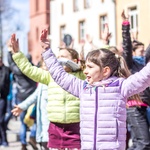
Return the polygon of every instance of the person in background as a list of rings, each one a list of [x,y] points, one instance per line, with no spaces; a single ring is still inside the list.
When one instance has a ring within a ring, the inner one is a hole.
[[[9,40],[8,45],[8,59],[9,67],[14,76],[14,81],[15,79],[17,93],[16,94],[16,100],[17,104],[21,103],[23,101],[34,92],[37,87],[37,83],[32,80],[23,74],[20,70],[15,63],[12,58],[11,48],[12,50],[12,48]],[[21,125],[20,130],[20,139],[22,146],[22,150],[27,150],[27,142],[26,140],[27,126],[24,122],[25,114],[26,116],[27,111],[23,111],[20,116]],[[33,143],[32,144],[33,149],[37,149],[35,137],[36,135],[36,125],[34,124],[31,128],[30,132],[30,136],[29,143]],[[28,55],[28,59],[32,62],[31,55]]]
[[[80,58],[81,60],[85,60],[86,56],[88,53],[89,52],[97,48],[93,43],[93,39],[92,36],[91,36],[88,34],[86,34],[86,39],[85,40],[81,40],[80,43],[81,47]]]
[[[72,95],[65,91],[59,86],[57,85],[51,77],[48,71],[36,67],[31,65],[25,56],[19,51],[18,53],[14,53],[15,49],[19,49],[19,43],[15,46],[12,42],[13,52],[13,58],[15,62],[23,73],[35,81],[41,83],[48,85],[48,105],[47,103],[48,118],[50,122],[48,132],[49,135],[48,148],[56,150],[80,150],[81,145],[80,136],[79,129],[80,131],[79,122],[80,122],[79,115],[79,107],[80,103],[78,98]],[[71,48],[62,47],[64,48],[60,48],[58,56],[59,63],[63,66],[64,70],[80,79],[85,79],[82,69],[85,66],[83,65],[80,59],[80,66],[79,63],[79,55],[77,51]]]
[[[36,126],[37,124],[36,133],[36,142],[40,144],[40,146],[41,150],[48,150],[47,146],[48,138],[48,132],[47,132],[49,124],[48,115],[47,110],[45,109],[47,105],[47,100],[48,98],[47,87],[48,89],[47,85],[39,83],[37,88],[34,92],[33,94],[32,94],[26,99],[21,103],[18,105],[13,106],[15,107],[12,111],[13,115],[17,116],[20,115],[21,112],[27,110],[28,107],[34,103],[38,103],[36,105]],[[42,63],[41,68],[46,70],[46,67],[43,61],[40,64]]]
[[[81,149],[95,149],[124,150],[126,145],[126,103],[128,98],[133,95],[141,92],[149,86],[150,86],[150,62],[139,72],[126,78],[125,77],[129,70],[122,63],[123,57],[116,55],[108,49],[100,49],[92,51],[87,55],[86,60],[86,67],[84,71],[86,77],[85,81],[79,79],[71,75],[64,71],[62,67],[57,60],[54,54],[50,48],[50,45],[47,39],[47,29],[43,30],[40,38],[41,40],[41,45],[43,49],[43,53],[42,55],[48,69],[55,82],[65,90],[80,98],[80,122],[81,144]],[[12,42],[15,46],[16,40],[14,35],[12,35]]]
[[[12,116],[12,115],[11,111],[13,107],[12,104],[13,94],[12,94],[13,80],[13,75],[11,72],[10,77],[10,84],[9,93],[7,97],[7,111],[5,115],[5,124],[6,130],[9,130],[8,125],[9,122]]]
[[[4,65],[3,62],[1,55],[0,57],[0,146],[7,147],[8,145],[6,130],[5,125],[5,116],[7,105],[7,97],[9,92],[10,82],[10,72],[9,68]]]
[[[127,103],[127,121],[129,125],[131,134],[132,142],[133,143],[131,147],[128,148],[128,150],[143,150],[150,149],[150,139],[149,126],[147,116],[147,107],[150,106],[150,92],[149,87],[139,93],[140,98],[142,101],[141,103],[137,103],[135,100],[129,101]],[[123,56],[125,59],[130,70],[132,74],[134,74],[140,71],[145,65],[144,46],[144,44],[143,43],[136,40],[132,41],[134,42],[131,41],[130,32],[130,23],[127,16],[126,16],[124,10],[122,13],[123,24],[122,22],[122,27],[123,47]]]

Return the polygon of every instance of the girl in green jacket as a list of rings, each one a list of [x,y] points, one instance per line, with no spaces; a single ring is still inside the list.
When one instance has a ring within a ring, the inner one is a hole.
[[[48,105],[47,103],[48,118],[50,122],[49,129],[48,128],[49,138],[48,147],[53,150],[59,150],[59,149],[63,150],[67,148],[69,150],[76,150],[80,149],[80,145],[79,120],[80,122],[79,115],[79,105],[80,103],[78,98],[72,95],[65,91],[59,86],[57,85],[51,77],[48,71],[46,71],[31,65],[25,56],[19,50],[19,46],[18,41],[16,41],[15,35],[12,35],[11,40],[12,46],[13,58],[15,62],[22,72],[30,78],[37,82],[39,82],[48,85]],[[66,48],[60,48],[59,54],[58,55],[58,59],[62,65],[63,65],[65,70],[71,74],[72,74],[81,79],[85,79],[85,77],[80,66],[79,65],[79,57],[78,53],[74,49]]]

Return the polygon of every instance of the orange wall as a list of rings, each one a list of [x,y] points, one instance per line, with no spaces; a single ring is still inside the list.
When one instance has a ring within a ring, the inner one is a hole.
[[[117,21],[116,25],[117,33],[116,31],[117,35],[117,45],[119,45],[119,44],[122,40],[122,35],[121,26],[122,20],[121,15],[123,8],[127,14],[127,8],[133,6],[135,6],[136,4],[138,11],[138,29],[139,33],[138,36],[138,40],[144,43],[146,47],[150,41],[150,14],[149,16],[150,12],[150,0],[116,0],[116,23]]]
[[[39,37],[42,30],[42,29],[47,28],[49,28],[49,21],[47,22],[46,23],[47,15],[49,15],[50,10],[45,10],[47,9],[46,7],[47,3],[46,2],[48,1],[50,3],[50,1],[48,0],[41,0],[43,1],[39,0],[38,0],[39,4],[38,8],[39,7],[38,11],[36,11],[36,0],[30,0],[30,24],[29,41],[29,52],[32,56],[33,63],[36,64],[40,61],[41,57],[42,48],[41,47],[39,41]],[[37,34],[36,32],[38,28],[38,40],[37,38]],[[51,4],[49,4],[47,4],[49,5]]]

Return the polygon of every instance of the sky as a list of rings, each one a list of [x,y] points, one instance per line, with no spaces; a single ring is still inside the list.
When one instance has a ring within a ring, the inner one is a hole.
[[[11,6],[17,10],[17,11],[14,15],[15,20],[17,20],[19,24],[23,25],[22,26],[22,30],[24,31],[28,31],[29,29],[29,0],[11,0]]]
[[[10,37],[12,33],[16,33],[17,38],[19,38],[19,42],[21,51],[23,51],[26,55],[27,53],[27,46],[28,48],[27,41],[27,35],[29,31],[29,0],[8,0],[10,3],[10,7],[14,9],[15,10],[13,14],[9,19],[5,19],[3,27],[3,43],[5,43]],[[7,66],[8,65],[7,60],[7,48],[6,44],[3,51],[4,58],[4,62]]]

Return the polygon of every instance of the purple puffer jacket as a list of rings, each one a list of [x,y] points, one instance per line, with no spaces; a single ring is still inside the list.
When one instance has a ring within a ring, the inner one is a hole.
[[[142,91],[147,87],[150,86],[150,63],[139,72],[132,75],[126,79],[120,78],[112,77],[112,82],[107,86],[103,86],[93,87],[89,85],[84,81],[77,78],[76,77],[65,72],[61,65],[60,66],[52,51],[50,49],[43,53],[43,57],[51,75],[58,84],[67,91],[76,96],[80,98],[81,102],[80,103],[80,117],[81,149],[84,150],[125,150],[126,130],[126,102],[127,98],[133,95]]]

